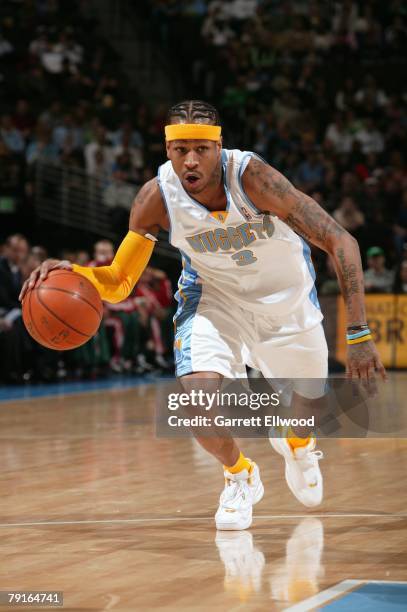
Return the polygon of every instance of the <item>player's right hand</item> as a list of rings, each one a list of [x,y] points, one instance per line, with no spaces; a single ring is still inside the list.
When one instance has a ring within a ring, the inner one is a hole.
[[[47,276],[50,271],[55,269],[59,269],[72,270],[72,263],[66,260],[48,259],[35,269],[33,271],[23,285],[19,296],[19,300],[22,301],[29,290],[33,288],[38,282],[42,282]]]

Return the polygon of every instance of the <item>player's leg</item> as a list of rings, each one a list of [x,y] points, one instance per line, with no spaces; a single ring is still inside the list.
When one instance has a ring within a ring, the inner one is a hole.
[[[310,330],[285,336],[282,334],[271,337],[253,347],[253,353],[257,365],[267,379],[289,380],[293,390],[291,401],[291,414],[297,418],[313,416],[318,418],[318,414],[322,414],[328,369],[328,351],[322,325],[320,324]],[[287,483],[290,489],[300,502],[309,507],[317,506],[321,503],[323,495],[323,480],[318,461],[323,457],[322,452],[316,450],[316,438],[309,429],[299,428],[288,430],[278,437],[271,432],[270,443],[275,450],[284,457],[286,465],[285,471]]]
[[[221,428],[213,426],[204,428],[196,427],[191,428],[195,438],[203,448],[221,462],[223,466],[233,467],[238,461],[241,454],[237,443],[225,428]],[[214,394],[219,390],[222,384],[222,375],[215,372],[199,371],[181,377],[180,381],[184,391],[191,395],[193,391],[203,390],[205,393]],[[202,408],[193,406],[186,407],[187,414],[192,417],[202,414]],[[250,464],[248,462],[243,467],[248,468]],[[211,417],[213,421],[213,411],[211,410]]]
[[[246,372],[242,361],[240,340],[235,317],[231,316],[230,307],[223,306],[206,296],[201,304],[189,304],[175,316],[175,353],[176,373],[185,391],[190,393],[202,389],[207,393],[216,393],[220,388],[224,377],[232,379],[242,377]],[[217,529],[234,530],[245,529],[252,524],[252,506],[262,498],[264,490],[257,465],[243,455],[232,437],[225,429],[212,425],[203,429],[198,427],[192,428],[194,436],[204,449],[218,459],[224,467],[225,486],[220,498],[219,507],[215,517]],[[189,414],[195,415],[197,407],[189,406]],[[214,417],[214,410],[221,410],[221,406],[213,407],[210,413]]]

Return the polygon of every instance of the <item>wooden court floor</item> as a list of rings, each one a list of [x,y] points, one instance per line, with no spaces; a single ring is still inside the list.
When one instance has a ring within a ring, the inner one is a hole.
[[[326,454],[321,464],[325,481],[325,500],[317,510],[307,510],[294,499],[285,483],[282,458],[274,453],[267,440],[242,440],[242,449],[259,463],[267,493],[256,509],[253,528],[245,532],[215,532],[213,517],[224,480],[219,466],[191,439],[156,439],[154,433],[154,387],[145,385],[132,389],[0,403],[0,425],[1,501],[0,524],[1,549],[0,590],[55,590],[64,592],[64,610],[284,610],[346,579],[407,581],[407,495],[406,491],[407,439],[321,440],[319,447]],[[397,374],[389,384],[397,383],[407,397],[406,374]]]

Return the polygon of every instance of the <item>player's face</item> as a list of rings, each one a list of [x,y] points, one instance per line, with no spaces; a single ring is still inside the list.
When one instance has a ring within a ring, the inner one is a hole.
[[[192,194],[197,194],[202,192],[214,179],[217,174],[221,153],[221,141],[216,142],[207,140],[175,140],[166,143],[167,155],[171,161],[173,168],[180,180],[185,190]]]

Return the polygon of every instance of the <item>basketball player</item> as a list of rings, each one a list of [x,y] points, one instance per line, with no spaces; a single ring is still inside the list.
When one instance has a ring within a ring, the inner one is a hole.
[[[367,381],[374,377],[375,370],[386,376],[366,323],[362,269],[357,242],[311,198],[298,190],[283,176],[254,153],[223,149],[219,116],[215,108],[204,102],[192,100],[179,103],[170,110],[165,132],[168,161],[159,168],[158,176],[145,184],[136,197],[130,215],[129,231],[110,266],[90,268],[50,259],[33,272],[23,288],[22,295],[55,268],[72,269],[88,278],[106,301],[119,302],[128,296],[149,261],[160,227],[170,232],[170,243],[181,250],[183,267],[176,296],[179,305],[175,318],[175,351],[176,373],[187,390],[195,379],[213,379],[217,385],[222,377],[235,378],[245,376],[245,364],[258,368],[266,378],[326,379],[327,373],[327,347],[321,323],[322,317],[314,286],[315,275],[311,261],[309,247],[303,238],[327,252],[333,258],[345,302],[348,322],[348,375]],[[198,441],[224,465],[225,484],[215,518],[217,529],[244,530],[252,524],[252,506],[263,497],[263,489],[258,466],[242,454],[233,438],[205,437]],[[300,437],[291,431],[285,438],[270,438],[273,448],[285,458],[287,483],[298,500],[309,507],[318,505],[322,499],[322,478],[318,463],[323,453],[315,450],[315,436]],[[313,394],[298,388],[294,394],[297,402],[313,400]]]

